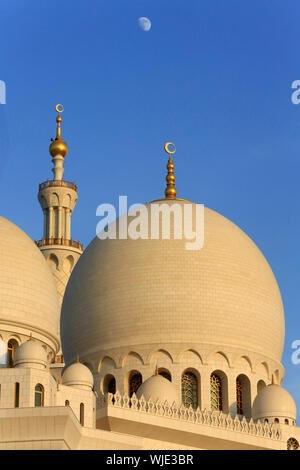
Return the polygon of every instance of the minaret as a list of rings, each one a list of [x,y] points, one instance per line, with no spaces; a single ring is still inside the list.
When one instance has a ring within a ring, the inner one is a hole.
[[[52,171],[54,175],[53,180],[48,180],[39,185],[38,199],[44,214],[44,221],[43,238],[35,242],[45,257],[53,273],[56,283],[60,304],[61,305],[67,282],[71,273],[83,250],[83,246],[78,242],[73,241],[71,237],[71,215],[78,198],[76,185],[72,182],[64,181],[63,176],[64,169],[63,166],[65,158],[68,152],[67,144],[63,140],[61,134],[61,126],[63,107],[62,105],[57,105],[56,110],[58,114],[56,119],[57,125],[56,139],[51,139],[52,142],[49,149],[53,165]]]

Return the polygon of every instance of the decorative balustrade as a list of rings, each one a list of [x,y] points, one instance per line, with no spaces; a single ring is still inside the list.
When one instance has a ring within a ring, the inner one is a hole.
[[[39,191],[48,187],[67,187],[77,192],[77,187],[74,182],[70,182],[63,180],[47,180],[47,181],[40,184],[39,185]]]
[[[273,424],[263,423],[259,420],[255,423],[252,418],[248,420],[244,417],[241,419],[236,415],[234,419],[230,414],[226,414],[222,412],[214,411],[200,410],[200,408],[194,409],[190,405],[189,409],[183,405],[179,406],[174,403],[162,402],[154,402],[151,398],[147,402],[143,396],[139,400],[134,393],[130,399],[127,393],[121,395],[118,391],[114,394],[109,393],[99,395],[97,402],[98,408],[112,407],[126,409],[143,413],[189,422],[196,424],[200,424],[248,434],[255,436],[279,440],[281,439],[281,431],[279,425],[274,423]]]
[[[60,245],[64,246],[73,247],[83,251],[83,244],[82,244],[71,239],[59,238],[53,238],[55,237],[47,239],[45,238],[35,241],[35,244],[39,247],[43,247],[49,245]]]

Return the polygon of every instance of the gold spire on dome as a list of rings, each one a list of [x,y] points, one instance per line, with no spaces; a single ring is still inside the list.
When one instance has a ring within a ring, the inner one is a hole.
[[[76,358],[76,363],[79,363],[79,355],[77,355]]]
[[[174,144],[170,142],[167,142],[164,147],[164,148],[166,152],[169,156],[169,158],[167,166],[168,173],[166,177],[167,185],[166,189],[165,190],[165,198],[168,199],[176,199],[177,193],[175,186],[174,163],[173,165],[172,154],[176,153],[176,148]],[[172,146],[174,150],[170,150],[170,146]]]
[[[52,157],[60,156],[64,157],[66,156],[68,152],[68,148],[67,144],[63,140],[61,136],[61,123],[62,121],[61,114],[64,110],[63,105],[59,104],[57,104],[55,108],[58,113],[58,115],[56,119],[57,125],[56,139],[51,139],[52,143],[50,144],[49,151]]]
[[[156,365],[155,371],[153,375],[156,376],[158,376],[159,375],[158,366]]]

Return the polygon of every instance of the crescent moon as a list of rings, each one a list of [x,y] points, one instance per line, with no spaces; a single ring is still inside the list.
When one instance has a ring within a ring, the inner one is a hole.
[[[165,151],[170,155],[170,154],[174,154],[176,152],[176,148],[175,144],[171,142],[167,142],[164,147]],[[172,147],[173,145],[174,150],[173,151],[169,149],[170,144]]]
[[[151,22],[149,18],[145,17],[140,17],[138,20],[139,25],[142,30],[146,32],[150,31],[151,27]]]
[[[64,111],[64,108],[62,104],[57,104],[55,109],[56,109],[57,112],[60,113]]]

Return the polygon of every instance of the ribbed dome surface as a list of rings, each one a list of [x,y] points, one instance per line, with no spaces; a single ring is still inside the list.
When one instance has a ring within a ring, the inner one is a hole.
[[[281,361],[284,339],[284,315],[281,297],[276,281],[268,263],[260,251],[244,232],[226,218],[212,210],[205,208],[204,223],[204,247],[199,250],[186,250],[185,244],[187,240],[171,240],[94,239],[82,255],[73,271],[66,290],[61,314],[61,329],[63,353],[68,363],[75,359],[77,352],[85,362],[92,361],[113,349],[127,346],[133,348],[139,345],[158,345],[170,343],[182,343],[194,345],[211,344],[229,346],[263,354],[277,361]],[[176,200],[177,205],[184,203]]]
[[[52,350],[57,350],[59,346],[59,309],[56,288],[52,275],[43,256],[32,240],[20,229],[5,218],[0,217],[0,330],[5,330],[24,333],[29,336],[30,332],[35,332],[38,338],[50,346]]]

